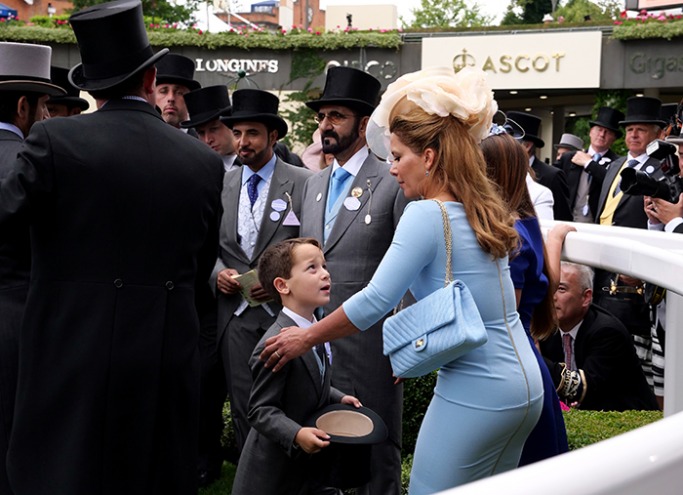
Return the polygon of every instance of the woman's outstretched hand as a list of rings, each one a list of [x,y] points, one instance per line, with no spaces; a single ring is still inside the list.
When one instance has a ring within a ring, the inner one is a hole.
[[[287,327],[282,329],[279,334],[266,340],[264,349],[260,355],[260,359],[265,362],[265,368],[272,368],[273,372],[277,372],[289,361],[302,355],[313,347],[306,341],[307,329],[303,329],[298,327]]]

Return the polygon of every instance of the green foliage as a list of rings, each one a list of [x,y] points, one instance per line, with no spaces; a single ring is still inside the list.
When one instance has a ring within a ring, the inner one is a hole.
[[[545,14],[553,13],[553,4],[551,0],[518,0],[523,10],[521,17],[524,24],[533,24],[541,22]]]
[[[437,373],[433,373],[417,378],[404,381],[403,417],[403,425],[402,446],[404,455],[413,452],[421,423],[433,394]]]
[[[71,14],[63,14],[61,15],[54,15],[51,17],[46,15],[42,15],[34,16],[30,18],[30,23],[33,25],[42,27],[47,28],[54,28],[69,29],[70,31],[70,26],[68,20]]]
[[[558,20],[561,16],[565,22],[580,22],[584,21],[585,16],[590,16],[591,21],[610,21],[616,18],[613,8],[608,6],[602,7],[590,0],[569,0],[566,4],[557,8],[553,15],[554,19]]]
[[[398,31],[378,32],[362,32],[358,31],[340,32],[300,33],[288,35],[264,32],[244,32],[204,33],[194,30],[179,31],[172,28],[148,32],[150,43],[158,47],[182,47],[191,46],[209,49],[232,48],[244,49],[299,50],[304,49],[327,50],[356,49],[362,47],[397,48],[403,43]],[[54,29],[37,26],[27,26],[7,25],[0,32],[0,40],[7,41],[42,43],[76,44],[75,37],[71,29]]]
[[[564,413],[565,422],[567,430],[570,450],[575,450],[624,433],[662,419],[663,415],[661,411],[626,411],[622,412],[608,411],[583,411],[574,409]]]
[[[417,9],[411,9],[414,16],[412,23],[408,26],[402,18],[401,19],[404,27],[417,28],[427,28],[438,27],[442,28],[461,27],[477,27],[491,24],[494,18],[483,15],[480,11],[480,7],[476,3],[470,7],[464,0],[421,0],[421,6]]]
[[[668,16],[639,20],[630,20],[616,21],[612,37],[619,40],[650,39],[665,39],[670,41],[674,38],[678,38],[683,36],[683,17],[679,15],[674,16]]]
[[[192,23],[192,15],[200,1],[196,0],[189,1],[184,5],[176,5],[171,3],[166,0],[142,0],[142,4],[143,12],[157,21],[163,21],[171,23],[175,22]],[[96,5],[110,0],[73,0],[74,12],[89,6]]]
[[[298,79],[303,78],[307,79],[304,88],[300,91],[292,92],[288,94],[280,108],[280,115],[291,124],[289,132],[283,141],[291,150],[307,146],[312,142],[312,135],[318,126],[313,119],[313,112],[305,105],[306,101],[317,99],[320,95],[320,88],[312,88],[312,81],[325,71],[326,61],[317,55],[316,51],[306,50],[293,53],[291,70],[288,84]]]

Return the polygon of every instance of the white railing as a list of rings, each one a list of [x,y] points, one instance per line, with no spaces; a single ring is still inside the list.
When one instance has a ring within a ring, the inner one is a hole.
[[[666,304],[665,408],[663,420],[596,444],[490,478],[442,492],[448,495],[530,495],[551,493],[555,495],[632,495],[639,494],[678,495],[683,493],[683,393],[680,383],[683,379],[683,338],[677,335],[677,322],[683,322],[683,235],[624,228],[582,224],[572,224],[578,229],[567,236],[563,252],[563,259],[634,276],[667,289]],[[543,222],[544,231],[552,226],[553,222]]]

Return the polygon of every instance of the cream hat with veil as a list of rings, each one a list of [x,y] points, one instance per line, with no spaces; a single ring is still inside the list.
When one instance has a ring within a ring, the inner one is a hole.
[[[429,114],[444,117],[451,115],[466,124],[469,133],[479,142],[487,136],[491,127],[494,115],[498,108],[485,74],[482,70],[467,67],[457,73],[447,67],[434,67],[403,75],[389,86],[383,95],[380,103],[371,115],[366,134],[368,145],[374,154],[385,160],[389,155],[389,120],[392,110],[404,97],[418,106]]]

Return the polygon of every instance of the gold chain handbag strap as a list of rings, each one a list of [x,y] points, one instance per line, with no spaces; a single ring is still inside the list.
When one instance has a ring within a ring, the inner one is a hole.
[[[452,274],[452,235],[450,222],[447,211],[443,202],[437,199],[432,199],[439,205],[441,212],[443,221],[444,237],[446,248],[446,273],[444,287],[448,286],[453,281]]]

